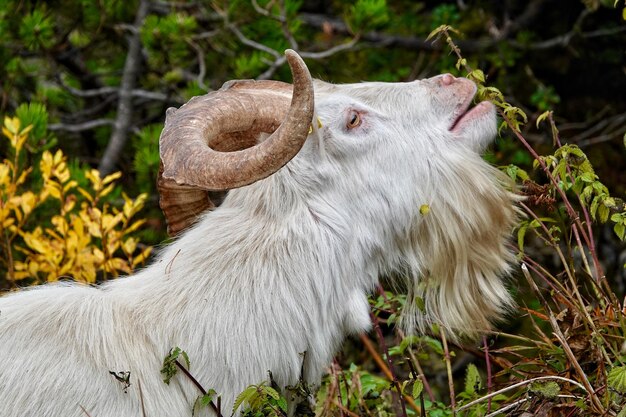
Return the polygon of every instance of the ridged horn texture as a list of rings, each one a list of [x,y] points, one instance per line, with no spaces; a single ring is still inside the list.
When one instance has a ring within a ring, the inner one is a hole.
[[[222,191],[251,184],[276,172],[297,154],[306,140],[313,116],[314,96],[311,77],[303,60],[293,50],[287,50],[285,54],[293,75],[293,88],[288,84],[276,81],[230,81],[219,90],[203,96],[195,97],[178,109],[168,109],[164,128],[160,137],[160,150],[161,164],[157,183],[160,195],[160,205],[168,223],[168,233],[173,236],[193,223],[200,213],[215,206],[209,195],[221,196],[210,191]],[[258,145],[257,139],[261,133],[272,134]]]

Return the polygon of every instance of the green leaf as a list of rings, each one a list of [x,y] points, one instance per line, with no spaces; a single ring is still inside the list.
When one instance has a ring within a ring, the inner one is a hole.
[[[552,113],[553,112],[548,110],[541,114],[537,119],[536,124],[537,128],[539,128],[539,124],[542,122],[552,114]]]
[[[510,164],[504,168],[505,171],[510,178],[514,180],[520,179],[524,181],[529,179],[529,176],[527,172],[519,167],[513,164]]]
[[[598,214],[599,220],[601,223],[605,223],[608,219],[610,212],[609,208],[603,203],[598,206]]]
[[[380,394],[381,392],[389,387],[389,383],[386,379],[367,373],[362,373],[360,379],[361,385],[363,392],[364,396],[375,393]]]
[[[607,379],[608,386],[614,390],[622,394],[626,394],[626,365],[620,365],[612,368],[609,372]]]
[[[624,223],[619,223],[614,225],[614,231],[619,238],[620,240],[624,241],[626,233],[626,227]]]
[[[481,84],[485,82],[485,77],[483,71],[479,69],[476,69],[468,74],[467,78],[468,78],[476,82]]]
[[[483,87],[483,92],[484,90],[487,95],[488,93],[489,98],[493,100],[497,100],[501,101],[504,100],[503,94],[502,93],[499,89],[495,87],[490,86],[488,87]]]
[[[440,341],[431,337],[426,336],[421,339],[428,345],[439,355],[443,355],[444,353],[443,347]]]
[[[446,25],[441,25],[430,32],[426,39],[427,41],[437,36],[442,32],[446,30],[449,27]]]
[[[405,395],[406,386],[412,381],[408,380],[404,380],[400,385],[400,393],[403,395]]]
[[[33,102],[21,104],[16,110],[15,113],[20,120],[22,126],[32,125],[33,127],[29,134],[29,142],[38,142],[44,140],[47,134],[48,122],[48,113],[44,104]]]
[[[531,383],[529,387],[529,391],[536,394],[548,399],[552,399],[557,397],[560,392],[560,388],[558,384],[553,381],[543,383],[537,382]]]
[[[27,48],[32,51],[42,48],[45,49],[51,47],[54,43],[54,25],[52,20],[50,17],[46,17],[43,11],[36,8],[32,13],[27,15],[23,18],[19,29],[19,33]]]
[[[412,397],[417,400],[423,391],[424,385],[421,379],[416,379],[413,385],[412,392]]]
[[[597,197],[594,197],[590,206],[590,213],[593,218],[596,219],[596,213],[598,209],[600,200],[600,196],[595,196]]]
[[[405,352],[408,347],[419,343],[419,337],[418,337],[414,335],[409,335],[404,338],[401,342],[399,346],[399,353],[402,354]]]
[[[284,397],[280,397],[277,401],[277,404],[280,409],[284,412],[286,413],[288,408],[287,402],[285,398]]]
[[[457,70],[461,70],[460,69],[461,66],[465,67],[467,64],[467,60],[464,58],[459,58],[456,63],[455,66]]]
[[[189,369],[190,367],[190,361],[188,355],[185,351],[181,351],[181,353],[186,365],[186,368]]]
[[[196,410],[198,408],[204,408],[209,407],[213,400],[216,394],[216,390],[210,389],[207,393],[198,397],[195,402],[194,407],[194,414]]]
[[[252,397],[256,396],[257,392],[257,385],[251,385],[238,395],[234,403],[233,408],[232,414],[235,414],[235,411],[244,403],[249,403]]]
[[[474,364],[470,363],[467,368],[466,372],[465,383],[465,393],[475,394],[477,390],[482,389],[482,381],[479,372],[477,368]]]
[[[279,393],[273,388],[269,386],[265,386],[265,385],[260,388],[262,388],[262,392],[268,396],[274,399],[274,400],[278,400],[280,397]]]
[[[350,7],[346,20],[350,28],[353,33],[361,33],[378,29],[388,23],[389,19],[389,13],[386,0],[358,0],[354,5]]]
[[[190,364],[187,354],[178,347],[174,347],[176,348],[171,349],[168,355],[164,359],[162,368],[160,372],[161,372],[164,383],[169,384],[171,380],[176,374],[178,370],[176,362],[179,356],[182,355],[185,361],[188,369]]]
[[[518,230],[517,235],[517,240],[519,249],[522,253],[524,250],[524,241],[525,235],[529,226],[530,225],[526,222],[527,223],[522,224]]]
[[[597,176],[593,173],[589,172],[586,172],[582,174],[581,173],[580,177],[584,182],[588,183],[592,183],[595,181],[596,177]]]
[[[603,200],[603,204],[608,208],[616,209],[617,208],[617,204],[614,198],[612,197],[607,197]]]

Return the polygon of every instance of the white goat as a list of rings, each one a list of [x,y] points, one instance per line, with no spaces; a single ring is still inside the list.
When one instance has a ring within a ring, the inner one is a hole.
[[[141,394],[146,417],[188,417],[199,391],[183,374],[176,375],[169,386],[163,383],[160,372],[164,357],[177,345],[188,353],[194,378],[221,395],[224,414],[228,415],[236,395],[250,384],[266,380],[269,370],[280,387],[296,384],[300,376],[316,384],[346,335],[365,331],[371,326],[367,297],[383,274],[399,270],[406,278],[410,298],[420,296],[426,304],[422,311],[408,301],[403,323],[410,329],[423,330],[436,321],[454,335],[476,335],[502,314],[510,300],[502,280],[512,258],[505,244],[515,220],[514,195],[503,188],[501,175],[478,155],[497,133],[494,107],[485,101],[468,110],[477,88],[468,80],[445,75],[407,83],[370,83],[335,85],[312,80],[299,56],[289,50],[286,55],[294,73],[293,102],[290,108],[291,85],[277,82],[235,82],[169,113],[161,140],[163,167],[160,182],[163,206],[173,231],[188,229],[161,253],[157,261],[139,273],[95,287],[77,284],[53,284],[0,297],[0,416],[99,417],[142,417]],[[228,192],[218,209],[197,213],[211,203],[206,192],[248,185]],[[108,371],[130,371],[128,392]],[[317,117],[313,120],[313,89]],[[426,215],[419,211],[425,204],[430,208]],[[270,138],[251,146],[274,131]]]

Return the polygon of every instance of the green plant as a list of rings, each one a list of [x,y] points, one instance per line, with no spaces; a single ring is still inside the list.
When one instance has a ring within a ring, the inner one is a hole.
[[[488,399],[489,403],[488,413],[494,410],[494,399],[512,390],[515,394],[505,399],[502,409],[531,407],[541,403],[547,407],[588,415],[604,415],[617,412],[625,406],[623,396],[614,394],[624,388],[622,382],[626,325],[623,306],[609,285],[595,247],[594,224],[610,221],[618,238],[624,241],[624,222],[626,207],[622,201],[611,196],[606,186],[601,183],[585,153],[576,146],[562,143],[550,110],[537,117],[537,125],[548,119],[555,149],[551,155],[540,156],[525,138],[520,129],[526,123],[526,114],[506,102],[498,89],[479,85],[478,99],[488,98],[496,104],[507,127],[533,157],[538,178],[532,179],[524,170],[514,166],[504,167],[512,178],[522,180],[527,199],[519,204],[527,216],[517,231],[519,252],[523,275],[528,282],[530,293],[537,301],[533,308],[522,308],[532,321],[533,335],[529,337],[510,334],[500,334],[516,343],[498,350],[501,355],[487,358],[504,366],[500,373],[521,381],[459,407],[456,411],[469,410]],[[549,265],[525,250],[528,231],[559,258],[557,265]],[[450,36],[451,28],[441,27],[434,33],[441,33],[458,57],[458,66],[464,66],[470,78],[482,85],[481,73],[468,67]],[[528,385],[526,393],[514,392]],[[533,381],[549,381],[535,386]]]

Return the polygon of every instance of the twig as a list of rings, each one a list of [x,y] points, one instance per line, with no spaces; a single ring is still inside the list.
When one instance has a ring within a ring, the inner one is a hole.
[[[549,321],[553,330],[554,335],[558,339],[570,362],[583,382],[583,385],[593,404],[602,415],[605,411],[604,408],[597,396],[586,375],[582,369],[560,329],[552,311],[550,309],[546,301],[542,298],[544,304],[547,309]],[[539,290],[532,278],[525,264],[522,264],[521,268],[524,275],[527,280],[536,293],[540,294]],[[591,324],[594,334],[598,334],[592,321]],[[584,308],[584,303],[580,307]],[[582,299],[578,301],[582,303]]]
[[[85,90],[78,89],[65,84],[60,77],[57,77],[57,81],[61,86],[64,89],[74,96],[83,98],[98,97],[108,95],[118,95],[120,91],[120,87],[113,87],[109,86]],[[131,93],[132,97],[145,98],[160,101],[165,101],[169,98],[166,94],[140,89],[134,89]]]
[[[324,51],[316,52],[312,52],[298,51],[298,52],[302,58],[319,59],[327,58],[335,54],[352,49],[357,45],[359,38],[355,37],[348,42],[343,44],[337,45]],[[270,65],[268,69],[261,74],[255,79],[259,80],[263,80],[271,78],[278,68],[286,62],[286,58],[281,55],[280,57],[276,58],[274,62]]]
[[[444,350],[444,359],[446,364],[449,392],[453,416],[457,415],[455,396],[454,383],[453,374],[452,376],[451,358],[446,337],[444,329],[440,327],[440,333],[443,346]]]
[[[587,243],[593,260],[596,274],[596,282],[599,282],[604,276],[603,270],[596,253],[595,243],[593,237],[593,231],[591,225],[591,221],[588,210],[587,210],[580,194],[577,194],[578,201],[586,221],[587,227],[587,233],[589,238]],[[588,264],[583,248],[577,228],[572,227],[578,245],[580,249],[582,259],[590,275],[592,275],[591,270]],[[552,113],[550,112],[548,116],[555,143],[560,147],[562,146]],[[573,184],[575,183],[570,166],[569,161],[566,161],[566,169],[569,177]]]
[[[93,129],[99,127],[106,126],[110,126],[114,124],[114,120],[108,119],[97,119],[86,122],[77,124],[70,124],[60,123],[50,124],[47,128],[51,131],[62,131],[75,133]]]
[[[142,411],[142,417],[147,417],[146,410],[145,412],[145,407],[143,393],[140,379],[138,378],[137,380],[139,393],[141,409]]]
[[[279,20],[283,34],[289,43],[291,49],[296,50],[296,51],[300,49],[298,44],[289,28],[285,4],[285,0],[279,0],[280,17]]]
[[[207,87],[204,81],[206,74],[206,65],[204,57],[204,53],[203,49],[192,40],[188,38],[187,42],[196,52],[199,69],[199,73],[196,78],[196,83],[197,81],[198,86],[207,91]]]
[[[506,411],[515,408],[521,404],[528,401],[528,399],[527,398],[523,398],[505,406],[492,413],[485,415],[485,417],[494,417],[500,415]]]
[[[367,336],[366,334],[361,334],[360,338],[364,345],[366,349],[377,365],[389,381],[394,382],[395,379],[393,374],[385,362],[380,356],[377,351],[372,342]],[[420,407],[415,404],[414,399],[407,395],[403,395],[404,399],[414,410],[418,412],[420,411]],[[422,381],[425,382],[425,387],[427,384],[425,378],[421,377]]]
[[[174,361],[176,365],[189,379],[198,389],[202,395],[207,395],[208,393],[204,388],[186,368],[177,360]],[[223,417],[219,409],[212,400],[209,404],[213,410],[217,415],[217,417]]]
[[[568,215],[579,227],[581,231],[584,231],[580,219],[566,195],[564,190],[560,187],[555,177],[553,176],[545,162],[528,142],[521,134],[518,130],[514,129],[511,121],[503,112],[499,110],[498,113],[505,121],[513,133],[539,164],[546,175],[549,179],[560,196],[566,208]],[[589,244],[589,237],[586,233],[582,233],[586,243]]]
[[[336,382],[337,394],[339,404],[343,404],[343,403],[340,384],[341,384],[341,382],[337,372],[337,369],[341,367],[335,362],[332,366],[332,370],[334,378]],[[342,409],[340,407],[340,413],[341,417],[343,417],[344,413]]]
[[[604,36],[613,36],[626,30],[623,26],[607,29],[603,29],[587,32],[580,32],[580,28],[575,24],[571,31],[566,34],[534,43],[524,43],[516,41],[514,37],[518,30],[525,26],[522,24],[501,30],[495,37],[488,39],[461,40],[456,43],[467,52],[477,52],[495,48],[500,42],[505,41],[514,48],[522,50],[542,50],[568,46],[572,38],[576,36],[586,39]],[[442,45],[428,41],[423,38],[393,35],[377,32],[367,32],[362,35],[362,40],[375,46],[391,46],[404,48],[412,50],[435,51],[440,51],[444,49]],[[321,14],[301,13],[297,16],[307,25],[320,29],[329,24],[333,31],[343,34],[349,34],[350,30],[342,20]]]
[[[491,364],[490,359],[488,342],[487,338],[484,334],[482,338],[483,339],[483,343],[485,354],[485,359],[487,374],[487,393],[490,393],[493,387],[492,374]],[[487,410],[488,414],[491,410],[492,402],[490,397],[488,403]]]
[[[378,353],[375,348],[372,342],[365,333],[360,334],[360,339],[368,352],[372,358],[379,368],[383,373],[388,380],[393,381],[394,377],[388,367]]]
[[[463,411],[479,403],[511,390],[530,384],[534,382],[548,380],[556,380],[566,382],[574,385],[578,387],[584,391],[588,394],[587,389],[583,385],[576,381],[568,378],[557,376],[541,376],[522,381],[501,389],[488,394],[482,397],[472,401],[458,408],[457,412]]]
[[[262,7],[258,4],[257,0],[252,0],[251,2],[256,12],[266,17],[268,17],[278,21],[279,22],[284,23],[285,21],[285,16],[281,15],[275,15],[270,12],[266,9]],[[273,4],[273,2],[269,2],[271,3],[268,3],[268,7]]]
[[[275,59],[275,60],[266,71],[265,71],[256,78],[258,80],[265,80],[271,78],[278,68],[286,62],[286,58],[284,56],[280,56],[280,57]]]
[[[358,35],[357,35],[348,42],[343,44],[337,45],[324,51],[316,52],[300,52],[300,54],[303,58],[320,59],[329,57],[337,53],[342,52],[348,50],[352,48],[357,44],[360,39]]]
[[[234,33],[241,43],[254,49],[265,52],[271,55],[275,58],[282,58],[282,54],[275,50],[265,45],[247,38],[233,23],[227,23],[226,25],[228,29]]]
[[[413,349],[409,346],[407,349],[409,353],[409,363],[411,367],[415,366],[417,368],[418,374],[424,385],[424,389],[427,393],[431,402],[435,402],[435,397],[431,387],[419,362],[413,351]],[[404,337],[401,332],[399,332],[402,338]]]
[[[94,97],[98,97],[104,95],[117,94],[119,88],[109,86],[92,89],[87,90],[83,90],[72,87],[64,83],[60,77],[57,77],[57,80],[63,89],[64,89],[74,96],[85,98]]]
[[[139,35],[139,31],[149,10],[149,0],[141,0],[138,9],[133,27],[137,30],[130,33],[129,40],[129,45],[121,81],[115,124],[112,134],[106,149],[98,167],[101,177],[112,172],[127,140],[128,132],[132,119],[133,114],[132,101],[132,92],[134,88],[141,61],[141,39]]]
[[[83,406],[79,404],[79,406],[82,411],[86,416],[91,417],[91,416]]]
[[[388,368],[394,386],[398,394],[398,401],[400,402],[403,417],[407,417],[406,406],[405,402],[399,382],[395,375],[393,371],[393,364],[390,357],[378,319],[374,314],[370,313],[372,322],[379,341],[380,346],[384,355],[386,356]]]
[[[553,276],[542,266],[531,258],[525,255],[523,260],[527,267],[540,277],[554,291],[554,293],[560,296],[568,306],[570,308],[577,308],[576,306],[568,301],[566,297],[567,289],[562,285],[560,281]]]
[[[599,412],[604,415],[606,411],[588,379],[586,375],[572,351],[565,337],[561,331],[553,314],[550,311],[549,319],[554,332],[555,337],[558,339],[572,365],[581,379],[586,388],[592,402]]]
[[[595,135],[600,132],[606,132],[605,128],[606,129],[616,128],[620,128],[623,122],[626,121],[626,114],[622,113],[611,117],[608,117],[602,120],[597,120],[587,129],[576,135],[572,136],[569,140],[572,142],[577,143],[580,147],[587,146],[591,143],[587,142],[593,139],[593,135]]]
[[[341,413],[346,413],[348,416],[353,417],[362,417],[346,408],[343,404],[339,402],[335,402],[335,405],[339,408]]]

